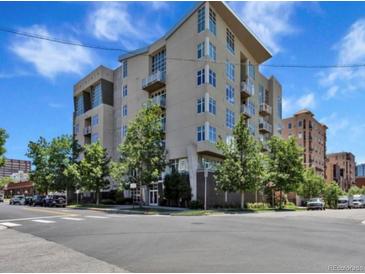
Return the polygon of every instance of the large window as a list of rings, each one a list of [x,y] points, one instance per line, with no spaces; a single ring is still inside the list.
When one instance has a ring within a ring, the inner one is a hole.
[[[255,65],[250,62],[249,61],[249,66],[248,70],[249,72],[249,76],[251,79],[255,79],[256,72],[255,69]]]
[[[127,126],[125,125],[123,125],[121,129],[121,136],[122,138],[126,136],[127,132]]]
[[[127,60],[124,60],[123,63],[123,78],[126,78],[128,75],[128,65]]]
[[[228,109],[226,109],[226,126],[231,129],[234,127],[235,123],[235,116],[234,112]]]
[[[260,104],[265,103],[265,92],[264,88],[260,83],[259,88],[259,102]]]
[[[166,70],[166,50],[164,49],[160,51],[159,52],[152,56],[152,73],[154,73],[158,71],[165,72]]]
[[[215,36],[216,34],[216,16],[215,12],[211,9],[209,11],[209,29]]]
[[[205,127],[204,125],[202,126],[197,127],[197,141],[204,141],[205,139]]]
[[[197,46],[197,59],[200,59],[204,57],[205,53],[205,44],[203,41],[201,44],[200,42]]]
[[[122,96],[125,97],[128,95],[128,89],[127,85],[124,85],[123,88],[122,92]]]
[[[98,125],[99,121],[99,117],[97,113],[96,115],[92,116],[91,119],[91,125],[94,126]]]
[[[91,136],[91,141],[92,143],[96,143],[99,139],[99,137],[98,133],[93,133]]]
[[[209,126],[209,141],[213,143],[216,143],[216,128],[211,126]]]
[[[76,116],[82,115],[84,112],[84,102],[83,97],[81,94],[80,96],[76,97],[75,102],[75,108]]]
[[[210,84],[214,87],[216,87],[216,73],[214,71],[210,69],[209,72],[209,84]]]
[[[128,115],[128,109],[127,105],[123,105],[122,110],[122,116],[125,117]]]
[[[234,40],[234,36],[232,32],[227,28],[226,31],[226,36],[227,48],[230,52],[234,54],[235,50]]]
[[[205,98],[203,97],[199,98],[197,100],[197,113],[201,113],[205,112]]]
[[[209,43],[209,57],[212,61],[216,62],[216,48],[210,41]]]
[[[197,85],[199,86],[205,83],[205,70],[204,68],[198,71],[197,72],[196,76],[197,78]]]
[[[211,97],[209,99],[209,112],[215,115],[216,113],[216,100]]]
[[[92,88],[91,93],[91,108],[95,108],[96,107],[102,103],[102,93],[101,84],[99,84]]]
[[[226,76],[229,80],[234,81],[235,79],[235,64],[231,63],[227,61],[226,62]]]
[[[248,129],[250,134],[254,136],[256,135],[256,127],[254,123],[252,122],[248,122]]]
[[[227,84],[226,87],[226,98],[227,102],[231,103],[232,104],[236,103],[235,102],[234,88],[229,84]]]
[[[254,116],[256,113],[256,108],[254,102],[250,101],[248,101],[247,104],[248,112],[252,115],[250,116]]]
[[[203,31],[204,31],[205,27],[205,6],[201,7],[198,11],[198,17],[197,28],[197,32],[199,33]]]

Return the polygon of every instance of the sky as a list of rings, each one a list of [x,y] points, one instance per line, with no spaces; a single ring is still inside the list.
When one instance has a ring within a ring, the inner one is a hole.
[[[348,151],[354,153],[359,164],[365,161],[365,67],[329,68],[318,68],[312,69],[272,67],[263,65],[342,65],[365,64],[365,2],[227,2],[272,53],[273,57],[261,66],[261,70],[266,76],[274,75],[281,82],[283,89],[283,114],[286,118],[302,108],[310,109],[315,115],[316,119],[328,125],[327,140],[327,152]],[[26,159],[27,144],[42,136],[48,139],[64,134],[72,134],[73,86],[78,80],[101,64],[116,69],[121,51],[105,51],[58,44],[47,41],[0,32],[0,127],[5,128],[10,136],[6,145],[8,158]],[[0,2],[0,28],[11,29],[79,43],[131,50],[147,45],[160,37],[177,23],[195,4],[194,2]]]

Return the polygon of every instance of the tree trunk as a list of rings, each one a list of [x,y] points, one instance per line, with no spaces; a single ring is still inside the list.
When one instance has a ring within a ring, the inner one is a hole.
[[[257,203],[258,195],[258,191],[256,189],[255,194],[255,203]]]
[[[244,209],[244,191],[241,191],[241,209]]]
[[[279,201],[280,205],[279,203],[279,208],[282,209],[282,191],[280,188],[280,203]]]
[[[96,191],[96,205],[99,205],[99,197],[100,191],[98,188]]]

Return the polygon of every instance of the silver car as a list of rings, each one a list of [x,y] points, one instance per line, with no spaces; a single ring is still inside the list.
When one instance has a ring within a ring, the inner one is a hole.
[[[307,206],[307,210],[314,210],[316,209],[321,210],[325,210],[325,205],[324,201],[320,198],[313,198],[309,200],[308,199]]]
[[[23,195],[14,195],[10,200],[9,204],[12,205],[16,205],[16,204],[20,205],[24,205],[25,203],[25,196]]]

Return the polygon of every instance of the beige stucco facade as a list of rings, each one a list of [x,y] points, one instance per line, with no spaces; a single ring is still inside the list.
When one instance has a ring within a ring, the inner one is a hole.
[[[202,170],[204,161],[213,171],[215,162],[222,158],[214,143],[220,138],[225,139],[232,135],[232,128],[227,126],[227,111],[234,112],[234,122],[238,122],[241,111],[246,111],[247,122],[256,138],[265,142],[272,134],[281,135],[281,100],[282,96],[281,85],[274,77],[266,78],[259,70],[259,65],[271,57],[270,53],[251,32],[247,29],[223,2],[201,2],[194,9],[163,37],[148,47],[123,55],[119,59],[122,65],[114,70],[100,67],[76,84],[74,90],[75,102],[80,94],[89,90],[91,86],[96,85],[102,79],[113,85],[113,105],[103,103],[94,109],[90,109],[83,113],[75,114],[74,125],[79,129],[75,135],[80,144],[84,144],[87,139],[84,134],[86,120],[95,114],[99,114],[99,124],[91,130],[99,133],[99,140],[108,150],[114,161],[118,158],[117,146],[123,141],[123,128],[127,126],[148,99],[155,96],[164,96],[166,102],[163,106],[166,120],[166,148],[168,152],[168,158],[179,170],[188,172],[193,194],[193,200],[197,198],[198,173]],[[234,52],[227,49],[227,28],[234,38]],[[204,8],[203,30],[198,32],[198,12]],[[156,55],[162,56],[164,64],[158,63],[159,67],[165,68],[162,75],[156,68]],[[234,65],[234,75],[232,79],[227,79],[227,63]],[[198,85],[197,71],[205,71],[204,84]],[[204,97],[204,112],[198,113],[197,100]],[[234,89],[233,95],[228,102],[226,91],[228,84]],[[201,126],[205,134],[205,140],[198,140],[197,131]],[[198,58],[196,49],[200,43],[204,48],[204,55]],[[214,14],[216,34],[210,28],[210,17]],[[215,111],[210,112],[209,97],[215,101]],[[209,54],[211,44],[215,47],[215,59]],[[210,83],[210,72],[215,72],[215,84]],[[247,114],[248,101],[251,107]],[[127,89],[127,94],[123,94],[123,89]],[[77,102],[75,104],[75,113],[77,113]],[[215,129],[215,137],[212,131],[211,127]],[[249,63],[253,69],[249,72]],[[123,107],[127,110],[123,116]],[[209,139],[210,134],[214,140]]]

